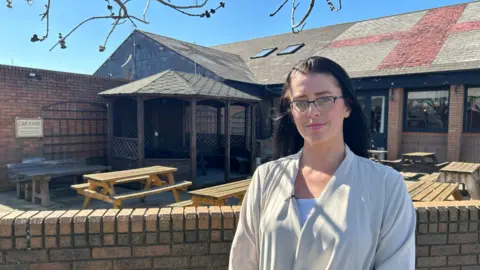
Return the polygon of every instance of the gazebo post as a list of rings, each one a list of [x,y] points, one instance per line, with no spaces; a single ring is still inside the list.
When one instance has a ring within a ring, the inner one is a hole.
[[[225,159],[224,178],[225,182],[229,182],[230,176],[230,133],[231,135],[230,114],[231,114],[230,109],[231,102],[228,99],[225,104],[225,114],[224,112],[225,118],[225,137],[224,141],[225,155]]]
[[[252,104],[250,105],[251,117],[251,165],[251,173],[255,172],[256,166],[256,105]]]
[[[114,119],[114,100],[110,97],[107,101],[107,158],[108,166],[112,166],[113,140],[113,131],[114,125],[113,127]]]
[[[142,97],[137,97],[137,156],[137,165],[139,168],[143,167],[145,154],[144,153],[145,148],[144,143],[144,98]]]
[[[190,149],[191,171],[191,180],[194,184],[195,185],[196,184],[197,170],[197,143],[196,116],[196,101],[195,99],[191,99],[191,106],[190,104],[191,112],[191,122],[190,143]]]

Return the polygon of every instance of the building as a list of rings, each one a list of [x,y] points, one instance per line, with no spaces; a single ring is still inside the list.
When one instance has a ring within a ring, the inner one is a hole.
[[[205,47],[141,31],[134,31],[94,74],[135,80],[169,69],[204,75],[264,99],[258,108],[257,135],[259,140],[271,138],[273,128],[268,112],[280,95],[282,84],[289,69],[299,60],[314,55],[321,55],[339,62],[348,72],[353,79],[356,90],[369,122],[375,147],[387,149],[389,159],[397,159],[402,152],[413,151],[435,151],[440,160],[480,161],[480,115],[478,111],[480,103],[480,1],[362,21],[335,25],[304,31],[298,34],[289,33],[210,47]]]

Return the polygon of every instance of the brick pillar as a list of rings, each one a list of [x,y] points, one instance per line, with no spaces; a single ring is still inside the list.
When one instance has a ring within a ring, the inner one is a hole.
[[[450,88],[449,111],[448,130],[448,142],[447,161],[460,161],[460,156],[461,146],[463,127],[464,105],[464,99],[465,87],[462,83],[461,85],[451,85]]]
[[[388,160],[397,159],[400,155],[402,128],[403,124],[402,120],[403,116],[404,88],[393,88],[393,101],[391,97],[391,92],[389,89],[388,123],[387,146],[388,152]]]

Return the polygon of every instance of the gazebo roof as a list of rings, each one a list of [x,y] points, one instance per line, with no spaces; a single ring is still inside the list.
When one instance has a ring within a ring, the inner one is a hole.
[[[107,97],[109,96],[132,95],[138,96],[143,95],[147,96],[180,97],[190,97],[211,98],[219,100],[239,100],[253,102],[259,102],[261,99],[231,87],[225,84],[204,76],[172,70],[167,70],[157,74],[116,87],[99,93],[99,95]]]

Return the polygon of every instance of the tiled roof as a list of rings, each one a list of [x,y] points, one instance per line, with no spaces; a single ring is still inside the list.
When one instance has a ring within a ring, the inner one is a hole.
[[[203,67],[223,78],[242,82],[253,83],[256,81],[254,76],[240,56],[219,50],[190,43],[162,36],[147,32],[137,30],[145,35],[171,49],[183,56],[196,62]]]
[[[308,30],[295,34],[291,33],[215,46],[213,48],[240,56],[254,75],[257,83],[264,84],[283,83],[285,76],[293,65],[300,60],[313,55],[318,55],[330,58],[340,63],[352,77],[364,77],[407,74],[480,68],[480,1],[462,4],[357,22],[342,24]],[[276,54],[287,46],[304,42],[305,46],[293,54],[280,56]],[[255,55],[263,49],[277,47],[276,51],[263,58],[250,59]]]
[[[170,70],[166,70],[157,74],[111,89],[99,93],[99,95],[105,96],[120,95],[152,95],[174,97],[172,96],[184,97],[188,96],[193,97],[215,98],[221,100],[256,101],[260,101],[260,99],[219,82],[204,76]]]

